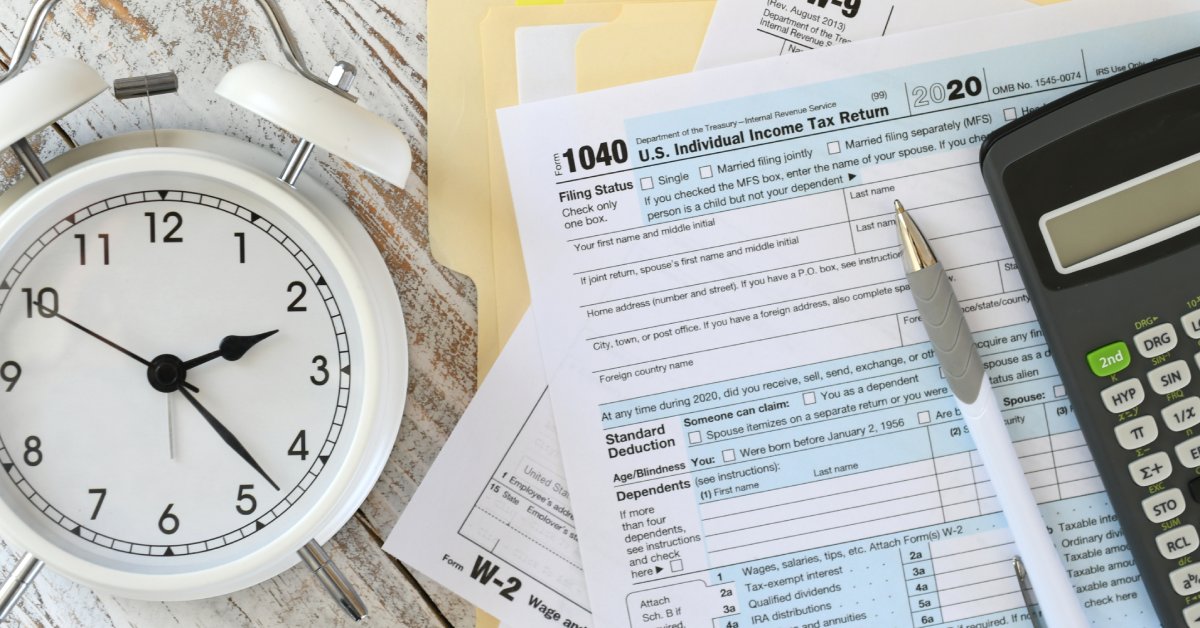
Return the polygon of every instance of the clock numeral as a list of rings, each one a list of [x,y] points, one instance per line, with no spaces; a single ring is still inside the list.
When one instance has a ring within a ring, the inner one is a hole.
[[[98,496],[96,504],[89,520],[96,520],[102,506],[106,498],[107,493],[107,489],[101,488],[89,489],[87,493]]]
[[[246,255],[245,232],[234,232],[234,237],[238,239],[239,255],[239,264],[246,264]]]
[[[180,525],[180,521],[178,517],[170,512],[175,504],[172,503],[167,506],[160,518],[158,522],[158,527],[163,534],[171,535],[177,532]]]
[[[298,456],[302,461],[306,461],[309,452],[306,446],[306,430],[301,430],[292,443],[288,451],[288,456]]]
[[[248,492],[254,489],[254,485],[240,485],[238,494],[236,510],[239,514],[248,515],[254,513],[257,508],[257,501],[253,495]],[[244,505],[241,503],[248,502]]]
[[[26,306],[27,318],[33,319],[35,304],[39,315],[43,318],[52,318],[56,316],[59,310],[59,296],[56,290],[52,288],[44,288],[38,291],[35,299],[32,289],[24,288],[22,291],[26,298]]]
[[[26,449],[22,458],[27,466],[34,467],[40,465],[43,460],[43,454],[41,450],[42,442],[40,438],[34,434],[25,439],[24,444]]]
[[[306,297],[307,289],[304,283],[299,281],[295,281],[288,284],[287,292],[290,294],[298,290],[299,294],[287,308],[287,312],[303,312],[307,311],[307,307],[298,304]]]
[[[315,385],[319,386],[323,386],[328,383],[330,377],[330,373],[327,367],[328,365],[328,360],[324,356],[318,355],[313,358],[312,363],[315,364],[318,372],[322,376],[318,379],[315,375],[310,377],[310,381]]]
[[[109,234],[101,233],[96,236],[102,241],[102,253],[103,265],[110,265],[109,244]],[[73,237],[78,240],[79,244],[80,260],[80,265],[87,265],[87,253],[86,236],[82,234],[77,234]]]
[[[16,362],[12,361],[8,361],[0,365],[0,380],[8,384],[5,392],[11,392],[20,378],[22,373],[22,367]]]
[[[182,216],[177,212],[168,212],[163,216],[161,221],[164,225],[173,222],[173,227],[166,234],[162,241],[165,243],[178,243],[183,242],[183,237],[174,235],[182,227],[183,221]],[[156,230],[156,212],[145,212],[144,215],[148,218],[149,224],[149,235],[151,243],[157,243]]]

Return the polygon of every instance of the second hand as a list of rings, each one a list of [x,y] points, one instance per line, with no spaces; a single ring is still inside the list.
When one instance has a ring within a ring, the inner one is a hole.
[[[167,432],[169,444],[169,459],[174,460],[175,447],[175,443],[173,425],[174,421],[173,404],[173,399],[170,393],[165,395],[167,406],[167,419],[168,423],[167,428]]]

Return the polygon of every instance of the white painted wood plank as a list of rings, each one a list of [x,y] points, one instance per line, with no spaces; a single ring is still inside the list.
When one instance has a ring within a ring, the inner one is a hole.
[[[474,609],[446,590],[402,568],[379,548],[469,400],[475,386],[475,292],[469,281],[437,265],[429,250],[426,216],[426,13],[424,0],[280,0],[312,68],[321,75],[339,59],[355,63],[360,72],[354,88],[362,104],[402,128],[412,145],[415,165],[406,190],[394,188],[319,150],[305,172],[344,198],[373,236],[393,274],[406,313],[410,343],[409,396],[402,433],[380,481],[363,506],[362,514],[335,537],[328,548],[373,607],[373,625],[438,625],[447,618],[453,626],[474,626]],[[44,33],[34,58],[75,57],[95,66],[107,80],[171,70],[180,75],[180,94],[154,98],[154,116],[159,127],[201,129],[241,138],[285,155],[296,138],[216,97],[211,91],[225,71],[237,63],[260,59],[286,63],[253,0],[64,0]],[[43,575],[14,618],[18,625],[79,626],[339,625],[344,621],[315,580],[297,568],[273,580],[227,597],[186,603],[146,603],[99,595],[49,572]],[[106,93],[61,122],[67,136],[80,144],[150,126],[146,100],[119,102]],[[0,6],[0,48],[10,51],[31,0],[13,0]],[[48,158],[67,149],[65,141],[49,130],[37,135],[33,144]],[[21,172],[7,151],[0,158],[0,186],[7,187]],[[6,574],[17,557],[4,546],[0,566]]]

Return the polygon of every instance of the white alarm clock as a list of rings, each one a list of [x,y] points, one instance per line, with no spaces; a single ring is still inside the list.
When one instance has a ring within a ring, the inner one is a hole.
[[[327,82],[309,73],[274,0],[260,0],[296,72],[262,62],[237,67],[220,82],[217,93],[305,139],[289,159],[227,137],[195,131],[143,132],[102,140],[41,164],[24,139],[108,89],[96,72],[77,60],[45,61],[22,71],[40,26],[56,0],[41,0],[30,17],[9,73],[0,78],[0,146],[11,146],[29,175],[0,197],[0,480],[0,537],[28,552],[0,591],[0,618],[9,611],[43,565],[96,589],[140,599],[186,600],[225,594],[263,581],[304,560],[349,614],[364,617],[364,605],[320,547],[352,516],[379,476],[398,434],[407,384],[405,323],[392,279],[372,241],[342,201],[299,173],[315,144],[399,186],[407,179],[412,156],[401,131],[355,104],[347,92],[354,68],[340,63]]]

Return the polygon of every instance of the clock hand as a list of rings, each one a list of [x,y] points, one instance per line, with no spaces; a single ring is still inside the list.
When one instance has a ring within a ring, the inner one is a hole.
[[[167,400],[167,455],[170,459],[175,460],[175,414],[170,407],[170,392],[164,396]]]
[[[174,422],[173,400],[169,392],[165,396],[167,407],[167,431],[169,450],[169,459],[174,460],[174,447],[175,443],[174,430],[173,426]]]
[[[188,400],[218,434],[225,443],[266,479],[275,490],[280,490],[278,485],[274,482],[237,438],[190,393],[185,388],[180,388],[179,392]]]
[[[279,332],[278,329],[252,336],[237,336],[233,335],[227,336],[221,341],[218,350],[203,355],[183,363],[182,368],[187,370],[206,363],[219,357],[229,361],[236,361],[242,358],[254,345]]]
[[[43,307],[40,302],[34,302],[34,306],[38,308],[40,313],[44,314],[48,313],[62,320],[72,326],[95,338],[146,366],[150,365],[149,361],[110,340],[60,313],[58,311]]]
[[[158,356],[148,364],[148,375],[152,387],[161,392],[169,393],[183,386],[198,393],[198,389],[186,381],[187,372],[192,368],[206,363],[220,357],[228,361],[240,360],[248,350],[263,340],[277,333],[279,329],[253,336],[227,336],[221,341],[219,349],[185,362],[170,354]]]
[[[57,309],[52,310],[44,307],[38,302],[34,302],[34,304],[42,314],[48,313],[104,343],[148,367],[152,364],[147,360],[90,329],[58,312]],[[194,392],[199,392],[199,389],[189,383],[182,384]]]

